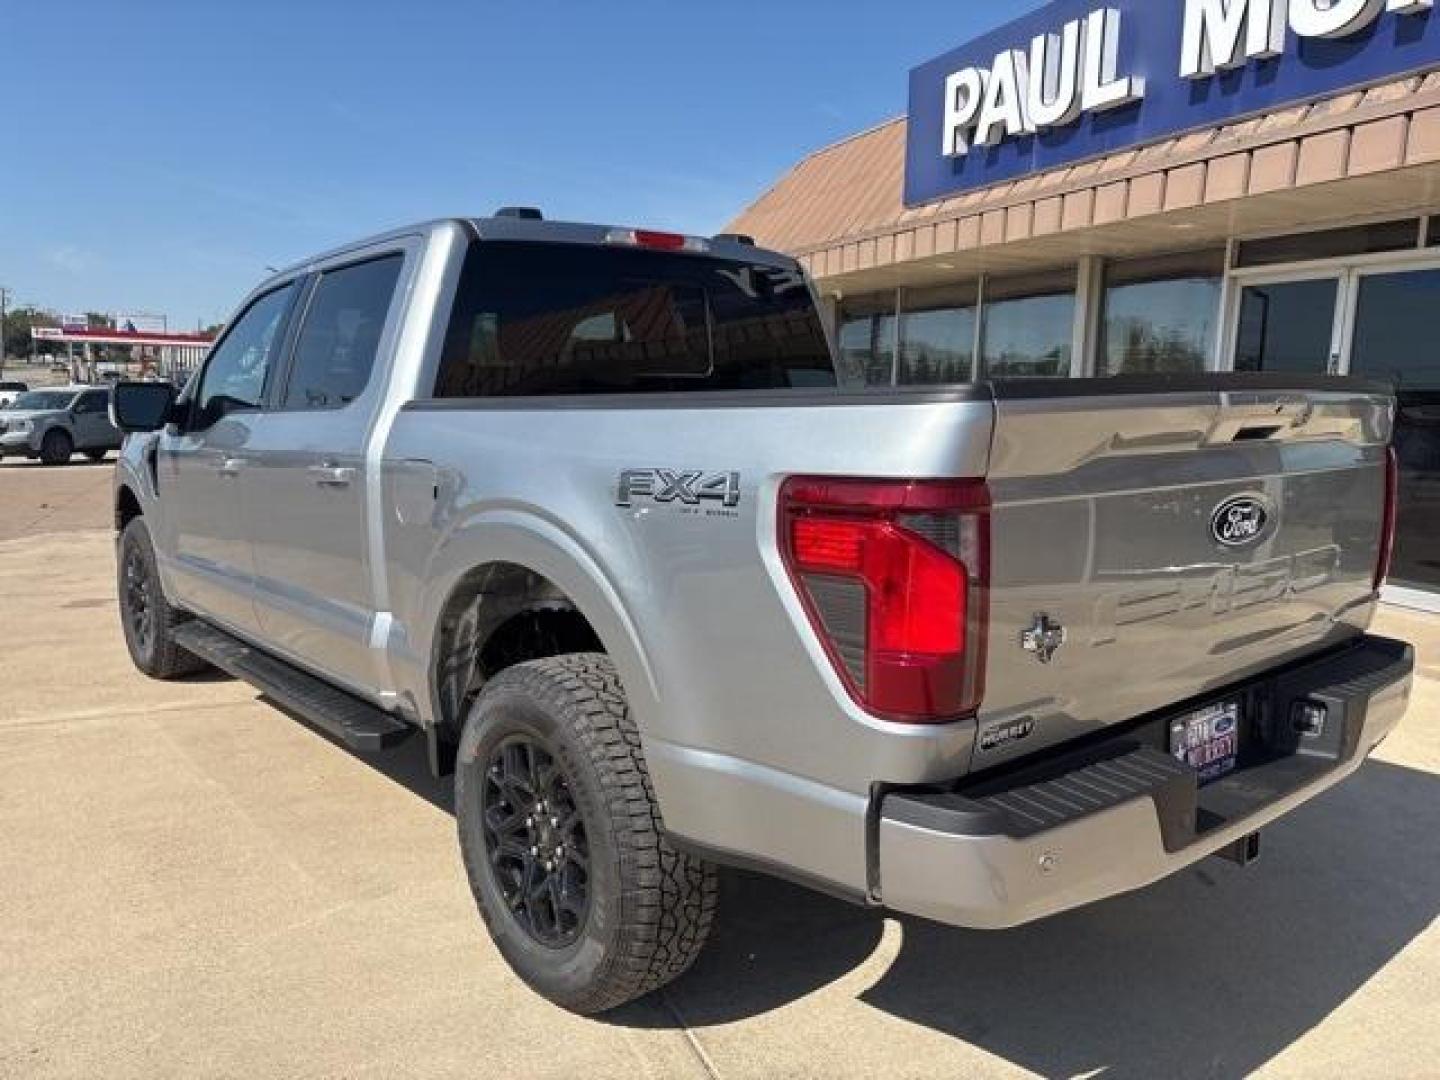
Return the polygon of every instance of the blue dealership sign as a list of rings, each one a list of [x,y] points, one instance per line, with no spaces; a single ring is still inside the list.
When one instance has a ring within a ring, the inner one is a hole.
[[[1079,161],[1355,87],[1372,84],[1440,64],[1440,22],[1429,0],[1088,0],[1056,0],[1035,12],[912,70],[904,201],[913,205]]]

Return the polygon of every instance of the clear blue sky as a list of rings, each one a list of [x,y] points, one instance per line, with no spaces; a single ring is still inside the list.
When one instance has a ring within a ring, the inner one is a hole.
[[[713,232],[807,151],[904,112],[908,68],[1036,6],[1040,0],[768,0],[515,0],[230,0],[4,0],[0,84],[7,107],[0,151],[0,280],[21,301],[64,310],[166,311],[175,326],[220,320],[265,271],[333,244],[411,220],[488,211],[508,202],[540,205],[549,216]]]

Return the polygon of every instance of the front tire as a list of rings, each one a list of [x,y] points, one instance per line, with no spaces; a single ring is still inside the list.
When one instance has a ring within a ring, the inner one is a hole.
[[[714,915],[717,887],[713,866],[676,850],[666,841],[636,728],[611,661],[601,654],[575,654],[527,662],[505,670],[487,684],[467,717],[456,764],[456,811],[462,855],[479,910],[500,952],[524,982],[561,1007],[583,1014],[601,1013],[658,989],[683,973],[703,948]]]
[[[73,438],[65,431],[54,429],[45,433],[41,441],[40,456],[42,464],[49,466],[56,466],[68,463],[74,452]]]
[[[104,461],[109,451],[106,449],[93,449],[85,451],[85,455],[88,460],[93,463],[99,463]]]
[[[123,528],[117,548],[117,588],[122,626],[127,647],[133,663],[142,672],[154,678],[166,680],[202,671],[208,666],[204,661],[178,646],[174,640],[174,630],[189,617],[168,604],[160,581],[152,542],[144,517],[135,517]]]

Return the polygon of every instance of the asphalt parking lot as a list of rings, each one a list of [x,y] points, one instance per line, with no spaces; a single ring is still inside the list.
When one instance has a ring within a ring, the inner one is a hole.
[[[1440,723],[1440,621],[1387,611],[1380,629],[1420,645],[1422,677],[1408,721],[1359,775],[1267,832],[1262,861],[1246,871],[1213,859],[1151,889],[1008,934],[982,934],[881,917],[776,881],[727,872],[716,934],[694,972],[662,994],[599,1021],[575,1019],[533,995],[511,975],[483,933],[460,868],[446,785],[429,779],[418,741],[378,758],[357,758],[281,712],[244,685],[214,677],[173,684],[154,683],[132,671],[116,624],[109,504],[110,465],[0,463],[0,1003],[0,1077],[947,1076],[1440,1076]]]

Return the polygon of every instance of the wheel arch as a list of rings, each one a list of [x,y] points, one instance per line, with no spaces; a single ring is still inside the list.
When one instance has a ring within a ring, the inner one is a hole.
[[[508,512],[455,533],[442,544],[428,574],[423,622],[429,637],[416,652],[423,661],[429,728],[459,730],[469,702],[487,679],[509,663],[565,652],[601,651],[612,659],[642,733],[655,713],[659,691],[640,633],[618,589],[580,541],[550,522]],[[538,630],[553,636],[549,648],[536,647],[527,654],[520,639]],[[523,646],[509,657],[502,655],[506,642]]]
[[[114,504],[114,523],[116,532],[122,532],[132,519],[143,516],[143,508],[138,496],[128,482],[121,482],[116,489]]]

